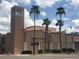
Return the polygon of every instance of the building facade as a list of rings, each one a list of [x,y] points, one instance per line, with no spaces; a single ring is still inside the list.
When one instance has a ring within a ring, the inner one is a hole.
[[[61,48],[71,48],[74,49],[75,51],[79,51],[79,35],[66,34],[65,31],[64,31],[61,33]],[[52,29],[51,28],[49,28],[49,31],[48,31],[49,33],[48,33],[49,34],[48,37],[49,37],[49,44],[50,46],[49,46],[49,49],[54,49],[54,50],[60,49],[60,39],[59,39],[59,33],[58,32],[56,32],[56,29],[53,28]],[[36,26],[36,30],[35,30],[36,32],[35,33],[37,34],[35,35],[35,40],[36,40],[36,42],[38,42],[39,44],[38,46],[37,45],[35,46],[36,48],[35,48],[37,53],[37,50],[44,50],[45,49],[45,31],[44,31],[44,27],[39,27],[39,26]],[[33,30],[33,27],[29,27],[25,29],[26,36],[25,36],[26,38],[25,39],[26,39],[26,50],[29,50],[32,51],[33,50],[33,46],[31,44],[32,43],[33,33],[34,30]],[[48,44],[47,41],[46,44]],[[51,30],[50,29],[51,29]],[[51,30],[52,30],[52,31]],[[47,46],[47,45],[46,45]]]
[[[24,36],[23,38],[24,28],[24,8],[19,6],[15,6],[11,8],[11,52],[15,54],[17,54],[21,53],[21,50],[22,52],[24,45],[23,47],[24,43],[24,38],[23,40]]]
[[[11,47],[10,49],[11,45],[11,33],[7,33],[5,36],[5,53],[7,54],[11,53]]]
[[[0,54],[4,53],[3,52],[3,48],[4,42],[3,44],[4,39],[3,38],[2,39],[3,35],[4,34],[0,33]]]
[[[15,6],[11,8],[11,33],[6,34],[5,45],[6,43],[5,48],[7,53],[10,52],[8,53],[17,54],[21,54],[21,52],[25,50],[28,51],[33,51],[33,44],[32,46],[34,35],[34,26],[28,27],[25,29],[24,28],[24,8],[23,8],[19,6]],[[64,48],[71,48],[77,50],[75,51],[79,51],[79,35],[66,34],[64,31],[61,33],[61,47]],[[45,48],[45,28],[41,26],[35,26],[35,41],[36,43],[35,48],[36,54],[38,50],[44,50]],[[55,28],[48,28],[48,37],[49,43],[49,49],[60,49],[60,44],[59,35],[58,31],[57,33]],[[47,48],[48,46],[47,46],[48,42],[46,42],[46,46]]]

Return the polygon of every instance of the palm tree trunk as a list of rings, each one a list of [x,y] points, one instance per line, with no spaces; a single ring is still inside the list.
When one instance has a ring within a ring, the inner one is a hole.
[[[59,33],[60,45],[60,52],[62,52],[62,48],[61,39],[61,23],[59,26]],[[60,21],[61,19],[61,13],[60,15]]]
[[[45,28],[45,54],[46,52],[46,40],[47,32],[46,34],[47,30],[46,32],[46,25]]]
[[[47,45],[49,51],[49,40],[48,29],[48,25],[47,28]]]
[[[33,54],[35,54],[35,12],[34,14],[34,33],[33,44],[34,44],[33,47]]]
[[[59,33],[60,45],[60,52],[62,52],[61,45],[61,26],[59,26]]]

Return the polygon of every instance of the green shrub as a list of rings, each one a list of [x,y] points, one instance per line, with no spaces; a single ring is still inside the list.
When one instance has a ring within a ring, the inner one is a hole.
[[[38,53],[41,54],[43,53],[43,50],[38,50]]]
[[[46,49],[46,53],[60,53],[60,50],[56,49]]]
[[[28,51],[22,51],[21,54],[32,54],[32,51],[26,50]]]
[[[60,50],[56,49],[52,51],[54,52],[52,53],[60,53]]]
[[[71,48],[62,48],[62,52],[64,53],[68,52],[69,53],[76,51],[75,50]]]
[[[75,50],[71,48],[68,48],[67,51],[70,52],[74,52]]]
[[[62,48],[62,52],[65,53],[67,52],[67,48]]]

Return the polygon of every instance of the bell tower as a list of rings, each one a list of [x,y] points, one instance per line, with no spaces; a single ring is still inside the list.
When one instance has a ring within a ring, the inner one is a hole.
[[[24,31],[23,28],[24,30],[24,8],[19,6],[15,6],[11,8],[11,52],[14,54],[20,54],[24,47],[23,45],[24,45],[23,35]]]

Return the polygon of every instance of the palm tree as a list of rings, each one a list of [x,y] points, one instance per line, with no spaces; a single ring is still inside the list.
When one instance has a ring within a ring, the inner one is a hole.
[[[51,22],[48,18],[44,18],[46,19],[43,19],[43,24],[41,25],[45,25],[45,50],[48,49],[49,50],[49,43],[48,32],[48,27]],[[48,48],[46,48],[47,45]],[[48,44],[46,44],[47,42]],[[45,52],[46,54],[46,51]]]
[[[30,12],[30,16],[33,12],[34,20],[34,36],[32,46],[33,44],[33,54],[35,54],[35,44],[36,46],[35,37],[35,19],[38,15],[39,14],[40,14],[39,6],[35,5],[36,6],[33,5]]]
[[[62,20],[62,15],[64,14],[65,16],[65,11],[63,7],[58,7],[60,8],[57,8],[56,16],[58,13],[60,17],[60,20],[57,20],[56,26],[59,26],[59,32],[60,34],[59,33],[60,45],[60,52],[62,52],[61,45],[61,28],[64,24],[64,22]]]

